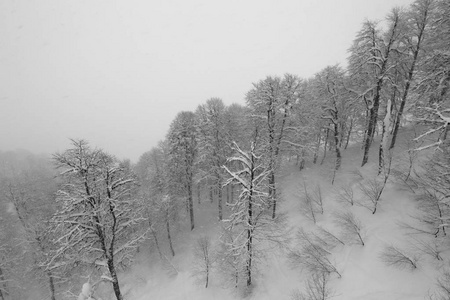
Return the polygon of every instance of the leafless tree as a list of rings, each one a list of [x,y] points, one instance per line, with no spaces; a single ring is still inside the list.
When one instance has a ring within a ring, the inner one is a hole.
[[[364,228],[360,220],[351,212],[347,211],[348,212],[338,212],[334,214],[334,222],[338,225],[341,230],[342,239],[347,241],[350,243],[355,242],[360,244],[363,246],[365,245],[364,240]]]
[[[292,265],[302,267],[308,270],[311,274],[317,273],[321,273],[330,274],[334,273],[340,277],[342,276],[338,271],[335,265],[331,259],[331,252],[326,249],[323,244],[314,240],[314,236],[308,233],[303,230],[300,230],[297,236],[299,243],[298,249],[291,250],[289,254],[289,259]]]
[[[327,300],[333,297],[334,293],[333,289],[329,285],[329,274],[325,273],[314,273],[307,281],[306,285],[305,292],[296,291],[291,295],[291,300]]]
[[[200,282],[205,282],[205,288],[208,288],[209,281],[210,275],[212,271],[214,260],[214,254],[210,237],[206,236],[202,236],[198,238],[194,247],[194,269],[193,276]]]
[[[402,250],[392,245],[389,245],[384,248],[380,255],[380,258],[386,265],[395,267],[401,269],[409,268],[409,269],[413,270],[417,268],[417,263],[418,259],[414,256],[409,254]]]
[[[352,207],[354,204],[354,192],[352,186],[349,184],[345,184],[347,185],[342,185],[339,192],[338,191],[337,200],[342,203],[347,203],[351,205]]]

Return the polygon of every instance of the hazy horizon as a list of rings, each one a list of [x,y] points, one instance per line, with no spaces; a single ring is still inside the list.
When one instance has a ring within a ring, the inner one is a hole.
[[[232,103],[244,104],[245,93],[252,88],[252,83],[270,76],[292,73],[304,78],[311,76],[328,65],[340,64],[345,66],[348,49],[365,19],[383,19],[394,6],[408,6],[413,0],[339,1],[328,0],[318,1],[229,1],[219,2],[194,0],[190,1],[87,1],[52,0],[31,2],[8,0],[0,3],[0,103],[0,151],[22,149],[37,153],[53,153],[70,147],[70,138],[84,138],[94,147],[99,147],[121,159],[128,158],[136,162],[140,155],[154,147],[165,135],[174,116],[182,110],[194,111],[198,105],[213,97],[221,98],[228,105]]]

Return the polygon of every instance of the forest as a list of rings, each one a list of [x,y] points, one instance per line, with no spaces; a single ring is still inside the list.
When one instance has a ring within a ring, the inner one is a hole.
[[[328,65],[309,79],[290,74],[271,76],[255,81],[245,96],[245,105],[227,105],[219,98],[211,97],[192,111],[180,111],[172,122],[164,140],[141,155],[138,161],[122,160],[83,139],[70,139],[70,148],[48,156],[22,151],[0,151],[0,300],[27,299],[118,299],[147,299],[140,279],[130,279],[141,264],[152,266],[169,281],[192,281],[198,294],[221,286],[215,299],[265,299],[263,285],[280,285],[285,294],[276,299],[307,300],[346,299],[450,299],[450,240],[447,236],[450,218],[450,140],[448,136],[450,116],[450,2],[446,0],[417,0],[408,7],[392,9],[383,22],[364,21],[349,48],[348,66]],[[349,259],[343,254],[365,256],[380,263],[374,273],[402,279],[407,286],[409,277],[416,278],[409,285],[420,283],[420,271],[428,274],[419,294],[361,294],[357,297],[345,293],[352,289],[343,283],[351,275]],[[296,286],[285,285],[267,279],[274,256],[284,263],[283,268],[299,277],[290,279]],[[378,222],[393,225],[386,236],[397,236],[397,242],[380,244],[384,237],[373,225]],[[188,299],[213,297],[199,294]],[[382,245],[381,251],[370,250]]]

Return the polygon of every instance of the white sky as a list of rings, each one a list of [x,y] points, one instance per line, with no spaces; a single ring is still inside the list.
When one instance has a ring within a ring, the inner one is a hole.
[[[258,0],[252,1],[212,0],[0,0],[0,150],[25,149],[35,152],[53,153],[70,147],[68,138],[83,138],[117,156],[135,161],[164,137],[174,116],[181,110],[193,110],[210,97],[221,97],[227,105],[235,102],[243,104],[245,93],[252,88],[250,84],[271,75],[296,74],[302,77],[309,77],[328,65],[338,63],[345,65],[347,50],[365,18],[382,20],[394,5],[409,5],[413,0]]]

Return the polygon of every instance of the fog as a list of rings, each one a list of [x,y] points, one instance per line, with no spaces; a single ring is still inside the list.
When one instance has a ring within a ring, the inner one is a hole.
[[[295,74],[306,78],[328,65],[338,63],[344,65],[351,43],[365,18],[378,19],[386,15],[392,6],[411,4],[411,0],[337,1],[333,0],[235,1],[157,1],[129,0],[125,1],[57,0],[33,1],[5,0],[0,2],[0,150],[26,149],[38,153],[50,153],[63,150],[69,146],[69,138],[83,138],[115,155],[136,161],[141,154],[157,144],[165,135],[173,118],[180,110],[193,110],[210,97],[221,97],[227,105],[235,102],[244,104],[245,93],[251,88],[251,84],[269,75]]]

